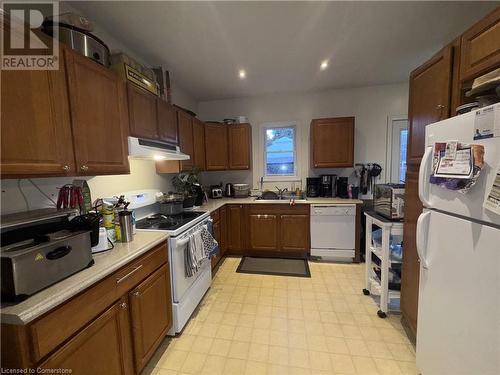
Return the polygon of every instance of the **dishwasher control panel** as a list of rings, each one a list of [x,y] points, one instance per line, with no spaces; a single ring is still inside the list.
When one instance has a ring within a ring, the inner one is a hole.
[[[314,216],[356,216],[356,205],[346,205],[338,204],[336,205],[332,204],[330,205],[311,205],[311,215]]]

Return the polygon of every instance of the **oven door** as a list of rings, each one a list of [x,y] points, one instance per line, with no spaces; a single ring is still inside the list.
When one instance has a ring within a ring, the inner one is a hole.
[[[176,237],[171,237],[169,240],[170,266],[171,270],[172,294],[174,304],[175,303],[180,303],[193,286],[198,278],[208,272],[211,273],[210,261],[207,257],[203,262],[197,273],[190,277],[186,277],[185,266],[185,256],[189,240],[189,235],[181,235]]]

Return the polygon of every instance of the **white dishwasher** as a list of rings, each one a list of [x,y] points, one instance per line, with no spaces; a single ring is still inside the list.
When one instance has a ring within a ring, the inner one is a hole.
[[[352,262],[355,254],[355,238],[356,206],[343,204],[312,204],[310,207],[311,211],[310,215],[311,221],[311,256],[320,257],[325,260]]]

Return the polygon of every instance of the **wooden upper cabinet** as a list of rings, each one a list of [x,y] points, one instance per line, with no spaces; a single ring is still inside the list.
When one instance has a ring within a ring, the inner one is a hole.
[[[421,158],[424,152],[425,142],[425,127],[429,124],[439,121],[448,117],[450,110],[452,66],[452,56],[453,50],[451,45],[443,49],[427,62],[415,70],[410,74],[409,93],[409,135],[407,163],[419,164]]]
[[[176,110],[173,106],[166,102],[160,99],[157,99],[157,109],[158,131],[158,135],[160,140],[171,143],[178,144],[178,138],[177,115]]]
[[[460,78],[462,81],[471,79],[481,75],[500,66],[500,6],[488,15],[475,24],[462,35],[461,42],[461,53]]]
[[[310,250],[309,229],[309,215],[301,214],[280,215],[280,250],[285,251],[299,251],[304,252]]]
[[[279,236],[278,215],[270,214],[250,214],[248,219],[249,223],[249,244],[251,250],[265,250],[276,251],[279,247]]]
[[[139,374],[152,356],[166,334],[172,325],[172,306],[170,282],[169,265],[165,264],[156,271],[129,293],[129,297],[131,309],[131,319],[134,347],[136,373]]]
[[[81,55],[65,48],[65,56],[68,74],[68,84],[72,123],[74,149],[75,153],[77,173],[84,175],[115,174],[129,173],[128,152],[128,120],[125,90],[125,85],[114,72]],[[53,145],[61,142],[55,137],[52,143]]]
[[[181,171],[189,171],[193,168],[194,164],[194,156],[193,133],[193,124],[192,117],[188,114],[181,110],[178,110],[177,113],[178,124],[179,142],[180,148],[182,152],[190,156],[190,159],[181,161]]]
[[[104,312],[46,360],[40,367],[47,369],[65,368],[71,369],[73,374],[96,374],[125,375],[134,373],[132,363],[132,354],[130,340],[130,333],[127,302],[123,299],[117,302]]]
[[[75,175],[75,169],[67,90],[65,62],[61,58],[59,71],[11,71],[5,70],[1,72],[1,178],[8,178],[32,176],[54,176]]]
[[[205,138],[205,134],[204,123],[194,117],[192,120],[193,134],[193,148],[194,154],[193,163],[195,167],[201,170],[205,170],[206,166],[205,157],[206,153]]]
[[[228,168],[234,170],[245,170],[251,168],[251,128],[250,124],[239,124],[237,125],[230,125],[228,128]]]
[[[208,171],[219,170],[224,170],[228,169],[228,133],[227,126],[223,124],[207,123],[206,122],[205,127],[206,162],[206,168]]]
[[[354,163],[354,125],[355,121],[354,117],[342,117],[340,118],[335,118],[313,119],[311,123],[311,160],[313,168],[325,168],[348,167],[352,167]]]
[[[130,121],[130,134],[135,137],[152,139],[156,139],[159,137],[158,130],[157,97],[130,83],[127,83],[128,106]]]

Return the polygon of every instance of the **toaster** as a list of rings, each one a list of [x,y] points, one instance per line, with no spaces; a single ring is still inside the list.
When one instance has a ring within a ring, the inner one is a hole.
[[[223,192],[221,187],[219,186],[211,186],[210,191],[210,198],[214,199],[218,199],[223,197]]]

